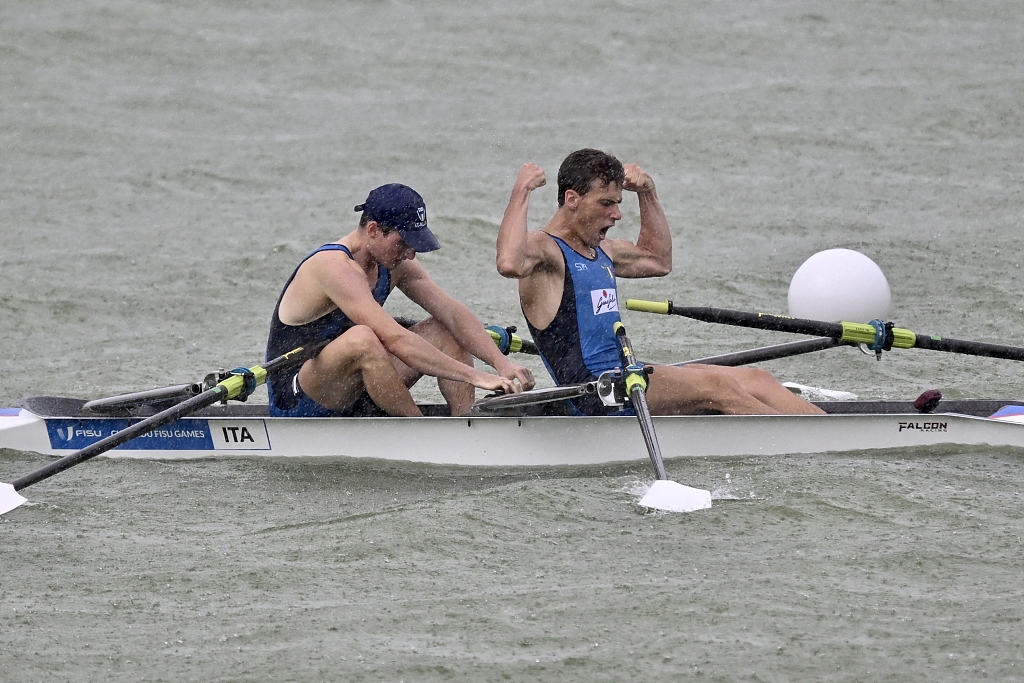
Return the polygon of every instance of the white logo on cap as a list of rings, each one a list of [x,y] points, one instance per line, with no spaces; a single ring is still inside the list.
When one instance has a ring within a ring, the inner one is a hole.
[[[417,215],[418,219],[421,223],[425,222],[425,207],[417,207]]]

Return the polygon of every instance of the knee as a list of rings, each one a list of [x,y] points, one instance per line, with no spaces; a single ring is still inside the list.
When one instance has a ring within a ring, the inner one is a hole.
[[[713,395],[732,398],[732,397],[743,393],[742,383],[730,373],[719,371],[715,371],[708,374],[706,381],[710,385]]]
[[[434,342],[439,350],[450,357],[467,364],[472,364],[472,356],[460,343],[450,331],[442,326],[438,325],[439,329]]]
[[[758,368],[744,368],[746,382],[751,386],[765,386],[771,384],[777,384],[778,380],[769,371]]]
[[[363,325],[356,325],[344,333],[343,337],[346,344],[354,355],[359,356],[369,356],[376,357],[387,356],[387,351],[379,339],[370,327]]]

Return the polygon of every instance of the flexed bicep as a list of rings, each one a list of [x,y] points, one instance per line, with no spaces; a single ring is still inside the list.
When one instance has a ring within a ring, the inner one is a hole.
[[[536,189],[546,184],[546,175],[536,164],[528,163],[522,166],[512,191],[511,198],[503,216],[496,240],[496,268],[502,276],[510,278],[521,278],[529,276],[542,261],[545,252],[537,250],[538,245],[532,234],[528,231],[527,218],[530,194]]]

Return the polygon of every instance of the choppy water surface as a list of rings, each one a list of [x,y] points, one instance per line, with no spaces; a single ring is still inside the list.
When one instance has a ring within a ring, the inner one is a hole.
[[[94,397],[197,379],[212,369],[259,361],[274,298],[301,255],[354,227],[352,208],[377,183],[403,181],[422,191],[444,249],[423,259],[440,282],[490,322],[522,325],[513,287],[493,270],[493,240],[519,164],[535,160],[552,174],[567,151],[597,145],[652,172],[674,229],[677,269],[664,280],[624,283],[621,295],[784,313],[788,279],[805,258],[826,247],[850,247],[869,254],[890,277],[895,322],[923,333],[1018,344],[1024,322],[1020,268],[1024,19],[1014,3],[665,2],[544,3],[86,3],[4,3],[0,13],[0,400],[45,393]],[[713,510],[693,515],[645,515],[634,503],[650,474],[646,463],[579,470],[468,470],[350,461],[203,460],[189,463],[94,461],[26,490],[33,504],[0,518],[0,676],[5,680],[681,680],[1021,680],[1021,458],[1018,452],[979,449],[668,463],[672,478],[716,491]],[[891,353],[882,363],[846,349],[766,365],[785,379],[880,397],[907,397],[936,386],[950,396],[1019,396],[1020,369],[1008,363],[913,351]],[[650,359],[672,361],[785,340],[779,336],[626,313],[633,343]],[[42,464],[40,455],[2,451],[0,479],[9,480]],[[555,205],[551,186],[536,193],[531,217],[538,227]],[[636,206],[627,199],[622,233],[636,234]],[[399,296],[391,311],[415,313]]]

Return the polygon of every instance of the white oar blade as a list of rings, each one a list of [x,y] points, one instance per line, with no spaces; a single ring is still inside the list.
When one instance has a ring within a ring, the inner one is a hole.
[[[14,488],[11,484],[0,482],[0,515],[5,514],[21,505],[28,500],[21,496]]]
[[[694,488],[667,480],[656,480],[638,504],[644,507],[673,512],[689,512],[706,509],[712,506],[711,495],[709,491]]]

